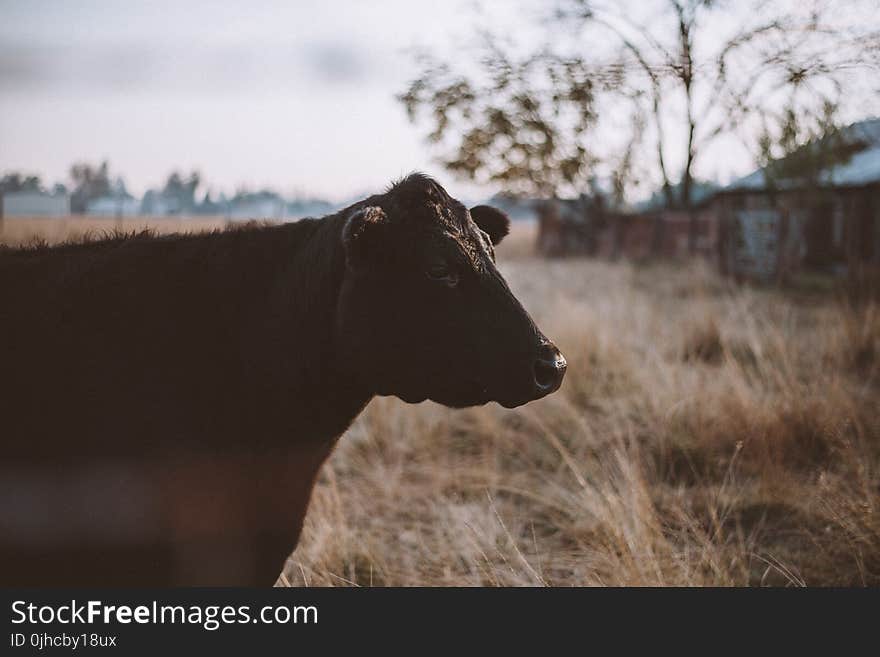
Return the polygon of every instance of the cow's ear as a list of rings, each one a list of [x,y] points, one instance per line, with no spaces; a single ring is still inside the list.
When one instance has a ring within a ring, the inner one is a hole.
[[[488,234],[493,245],[497,245],[509,232],[510,226],[510,220],[506,214],[499,210],[493,207],[485,205],[479,205],[470,209],[470,213],[473,220],[480,228]]]
[[[342,237],[348,266],[352,269],[358,269],[367,264],[381,253],[383,237],[386,232],[388,221],[387,217],[382,208],[375,206],[367,206],[353,211],[348,218],[343,229]]]

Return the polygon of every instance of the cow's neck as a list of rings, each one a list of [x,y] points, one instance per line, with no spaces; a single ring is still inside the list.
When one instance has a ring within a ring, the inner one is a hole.
[[[249,390],[257,392],[251,405],[257,416],[255,420],[269,440],[324,444],[330,447],[372,397],[346,370],[347,364],[338,360],[334,342],[337,303],[344,274],[345,260],[341,237],[344,215],[338,214],[313,221],[307,226],[290,225],[281,232],[272,247],[286,264],[274,283],[269,299],[270,321],[254,327],[246,336],[259,355],[248,360],[256,365],[250,372]]]

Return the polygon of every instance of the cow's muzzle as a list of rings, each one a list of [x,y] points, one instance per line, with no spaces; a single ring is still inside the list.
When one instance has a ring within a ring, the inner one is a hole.
[[[540,343],[538,354],[533,366],[536,399],[552,393],[560,388],[567,368],[567,361],[557,347],[550,341]]]

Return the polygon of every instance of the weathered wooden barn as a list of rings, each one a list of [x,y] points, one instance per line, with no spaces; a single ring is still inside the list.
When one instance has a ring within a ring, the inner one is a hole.
[[[818,171],[807,179],[794,176],[772,179],[766,169],[757,171],[735,182],[715,195],[711,200],[709,208],[714,221],[719,225],[718,262],[723,272],[738,277],[767,280],[784,279],[801,270],[807,269],[837,275],[857,275],[861,269],[880,267],[880,119],[854,124],[843,131],[848,147],[846,157]]]
[[[723,273],[742,279],[783,280],[802,270],[810,270],[835,275],[859,275],[863,270],[880,269],[880,119],[859,122],[840,131],[839,137],[844,145],[843,154],[806,176],[784,175],[790,168],[760,169],[738,180],[698,203],[692,210],[658,210],[646,212],[611,211],[591,199],[547,201],[539,207],[538,251],[551,256],[579,253],[611,258],[684,257],[690,255],[689,234],[692,217],[696,227],[695,253],[715,262]]]
[[[640,260],[652,257],[675,258],[688,256],[691,213],[683,210],[656,210],[640,212],[609,210],[594,202],[585,199],[569,200],[543,201],[536,210],[539,222],[538,251],[550,257],[581,254],[613,259],[622,258]],[[693,210],[696,223],[696,252],[706,257],[716,258],[719,226],[708,203],[703,203]]]

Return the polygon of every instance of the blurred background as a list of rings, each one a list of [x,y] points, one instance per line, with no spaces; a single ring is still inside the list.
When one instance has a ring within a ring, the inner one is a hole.
[[[490,202],[511,214],[515,228],[499,250],[501,268],[525,306],[565,353],[571,366],[561,393],[513,412],[491,407],[455,412],[427,403],[412,408],[392,399],[376,399],[348,433],[321,476],[302,542],[281,581],[304,584],[781,584],[880,584],[880,309],[880,2],[823,0],[475,1],[140,2],[0,0],[0,242],[58,241],[105,230],[199,231],[253,219],[288,221],[331,213],[413,170],[425,170],[465,203]]]
[[[470,201],[491,198],[518,218],[542,219],[538,247],[549,256],[575,252],[637,258],[700,255],[715,259],[724,273],[767,279],[788,277],[805,263],[838,273],[879,257],[871,187],[880,179],[878,100],[877,1],[672,2],[612,3],[567,0],[551,3],[457,0],[438,7],[392,0],[375,3],[168,2],[5,2],[0,30],[0,164],[4,241],[13,242],[36,232],[55,240],[79,228],[110,223],[24,222],[19,219],[44,216],[114,218],[116,227],[150,220],[164,228],[191,228],[254,218],[283,220],[326,213],[370,193],[412,170],[431,171],[456,195]],[[805,188],[818,191],[810,203],[794,202]]]

